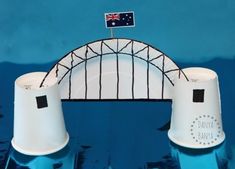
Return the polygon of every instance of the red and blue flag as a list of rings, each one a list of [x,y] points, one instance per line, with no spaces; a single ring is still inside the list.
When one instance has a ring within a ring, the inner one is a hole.
[[[113,13],[105,13],[105,20],[106,26],[107,28],[122,27],[133,27],[135,26],[134,17],[134,12],[117,12]]]

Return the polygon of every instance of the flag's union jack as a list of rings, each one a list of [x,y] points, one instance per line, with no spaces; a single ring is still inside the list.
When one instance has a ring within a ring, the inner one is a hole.
[[[106,16],[106,21],[110,21],[111,19],[111,21],[120,20],[120,15],[118,14],[109,14],[107,15]]]

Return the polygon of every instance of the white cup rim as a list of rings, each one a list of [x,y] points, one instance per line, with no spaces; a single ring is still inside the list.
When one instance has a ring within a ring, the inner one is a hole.
[[[216,146],[222,143],[222,141],[223,143],[225,139],[225,135],[223,132],[223,135],[221,139],[214,143],[210,145],[204,144],[206,145],[201,145],[195,144],[192,142],[186,142],[179,139],[177,139],[177,138],[171,130],[169,130],[167,134],[168,134],[169,139],[174,143],[180,146],[188,148],[197,149],[208,148]]]
[[[187,68],[183,69],[183,71],[186,75],[190,83],[191,82],[205,82],[211,80],[217,79],[218,77],[216,72],[212,70],[207,68],[197,67],[189,67],[191,68]]]
[[[28,73],[23,75],[19,77],[15,80],[15,85],[23,89],[28,90],[41,90],[49,88],[53,86],[57,83],[57,78],[49,78],[51,79],[47,81],[47,83],[42,86],[40,86],[40,85],[47,73],[48,72],[31,72],[33,73]]]
[[[24,147],[24,148],[19,146],[15,141],[14,136],[13,139],[11,141],[11,143],[14,149],[23,154],[28,155],[36,156],[45,155],[51,154],[57,152],[62,149],[68,144],[69,140],[69,135],[66,131],[66,136],[64,142],[61,144],[55,147],[48,147],[48,150],[44,151],[36,150],[31,150]]]

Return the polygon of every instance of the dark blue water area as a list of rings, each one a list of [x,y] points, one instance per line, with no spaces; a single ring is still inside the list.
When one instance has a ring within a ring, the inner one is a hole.
[[[130,166],[127,168],[134,168],[143,167],[147,161],[155,161],[164,155],[169,152],[167,133],[157,130],[170,120],[171,103],[160,102],[157,104],[154,102],[95,102],[97,103],[89,102],[88,103],[80,102],[78,103],[64,103],[65,112],[65,120],[70,123],[67,125],[71,135],[73,135],[78,138],[79,142],[82,144],[91,146],[92,155],[92,159],[101,161],[98,158],[103,158],[103,162],[107,163],[109,159],[113,167],[116,166],[123,168]],[[75,119],[72,121],[68,119],[70,119]]]
[[[11,148],[10,143],[13,133],[14,84],[16,77],[29,72],[42,71],[47,71],[52,67],[54,63],[50,63],[42,65],[21,65],[9,63],[0,63],[0,145],[0,168],[4,168],[7,163],[13,169],[22,166],[30,168],[37,166],[48,168],[47,166],[53,166],[53,168],[107,169],[141,169],[155,167],[162,168],[177,168],[169,155],[171,151],[166,130],[158,130],[169,122],[171,114],[171,102],[137,101],[107,101],[99,102],[95,101],[85,102],[63,102],[63,109],[66,127],[70,136],[70,142],[68,146],[59,152],[51,155],[35,157],[26,156],[18,153]],[[235,163],[233,153],[235,156],[235,132],[233,131],[235,127],[234,119],[235,115],[234,103],[235,99],[235,82],[233,73],[235,70],[235,60],[230,60],[216,59],[209,62],[193,64],[194,63],[177,63],[181,68],[197,66],[200,67],[206,67],[215,70],[219,77],[221,97],[223,124],[226,137],[226,147],[228,155],[230,169],[232,169]]]

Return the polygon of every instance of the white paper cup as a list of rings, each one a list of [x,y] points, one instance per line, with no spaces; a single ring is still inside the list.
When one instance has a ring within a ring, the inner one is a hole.
[[[67,144],[69,140],[69,136],[66,130],[64,120],[58,86],[56,78],[50,80],[42,87],[40,87],[43,78],[45,77],[46,73],[42,72],[36,72],[23,75],[16,79],[15,84],[15,91],[14,114],[14,134],[13,138],[11,142],[13,147],[19,152],[28,155],[44,155],[56,152],[63,148]]]
[[[217,74],[213,71],[205,68],[187,68],[183,70],[189,80],[188,82],[184,79],[176,79],[174,88],[172,109],[171,124],[168,134],[169,139],[176,144],[184,147],[193,148],[207,148],[215,146],[223,142],[225,138],[225,135],[223,131],[221,115],[221,108],[219,87]]]

